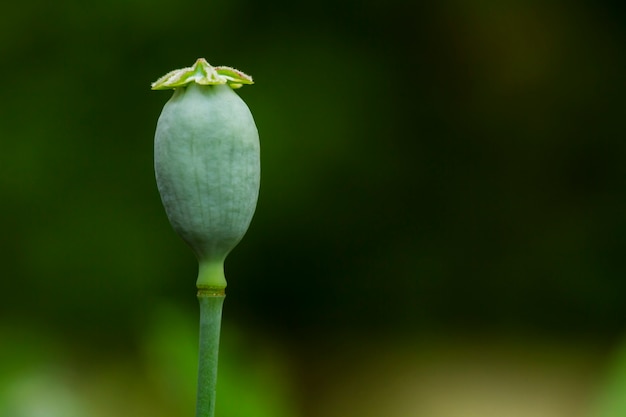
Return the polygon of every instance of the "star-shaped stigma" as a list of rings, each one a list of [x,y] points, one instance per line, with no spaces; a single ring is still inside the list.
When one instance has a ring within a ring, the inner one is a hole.
[[[179,87],[183,87],[193,82],[202,85],[214,85],[227,84],[233,89],[254,83],[251,77],[240,71],[230,67],[223,66],[213,67],[203,58],[198,58],[193,66],[180,69],[174,70],[161,77],[151,85],[153,90],[158,90],[173,89]]]

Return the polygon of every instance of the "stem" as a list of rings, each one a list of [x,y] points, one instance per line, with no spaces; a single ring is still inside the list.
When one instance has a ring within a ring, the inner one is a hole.
[[[198,290],[198,297],[200,308],[199,351],[198,385],[196,411],[196,417],[214,417],[217,375],[219,342],[222,308],[225,297],[225,293],[223,288],[202,288]]]
[[[202,291],[214,290],[219,291],[220,287],[223,294],[223,288],[226,287],[226,280],[224,276],[224,260],[223,258],[216,261],[214,260],[204,260],[206,259],[199,260],[199,269],[196,284],[199,289],[206,288]]]

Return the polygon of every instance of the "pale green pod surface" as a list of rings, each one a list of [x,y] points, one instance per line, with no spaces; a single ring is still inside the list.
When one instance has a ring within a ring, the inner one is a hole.
[[[193,81],[176,88],[172,97],[165,105],[158,120],[154,143],[155,171],[158,189],[169,220],[174,229],[193,250],[199,262],[198,288],[224,288],[226,284],[223,271],[223,263],[227,255],[237,244],[247,231],[255,210],[260,186],[260,149],[258,132],[250,110],[228,83],[205,86]]]

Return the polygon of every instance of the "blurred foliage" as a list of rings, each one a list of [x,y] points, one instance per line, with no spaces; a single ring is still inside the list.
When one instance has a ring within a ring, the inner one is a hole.
[[[0,335],[4,342],[0,347],[2,370],[0,377],[0,417],[94,417],[117,416],[122,417],[143,416],[164,417],[194,415],[197,371],[197,333],[195,316],[160,302],[135,338],[136,350],[100,352],[96,357],[92,352],[77,348],[75,343],[60,343],[54,335],[45,335],[42,329],[20,326],[3,328]],[[221,417],[287,417],[295,415],[287,355],[282,347],[255,331],[242,332],[231,322],[226,322],[221,344],[219,393],[217,415]]]
[[[256,85],[239,90],[256,118],[262,141],[263,180],[258,210],[248,235],[226,263],[230,289],[224,316],[243,329],[263,328],[296,351],[315,340],[362,332],[412,339],[438,334],[548,335],[552,338],[610,344],[622,336],[626,312],[623,252],[626,246],[626,143],[623,139],[626,8],[619,2],[458,1],[423,2],[321,1],[311,3],[183,0],[175,5],[141,0],[82,2],[66,0],[55,2],[10,3],[0,16],[0,77],[4,80],[0,105],[0,223],[1,233],[0,324],[15,322],[3,336],[3,345],[32,357],[33,378],[27,386],[47,386],[51,374],[38,375],[52,349],[86,349],[86,358],[113,351],[123,358],[143,346],[139,334],[150,321],[149,313],[165,299],[186,311],[194,311],[195,260],[170,229],[160,204],[152,172],[152,137],[158,113],[170,94],[150,91],[149,83],[172,68],[189,65],[201,55],[215,65],[235,65],[255,77]],[[166,336],[140,357],[155,358],[176,344]],[[19,328],[50,335],[40,341],[21,338]],[[187,405],[190,393],[175,394]],[[129,370],[120,365],[121,381]]]
[[[626,392],[626,344],[622,343],[615,351],[612,356],[605,371],[606,375],[602,383],[598,385],[595,399],[594,399],[592,411],[589,417],[618,417],[626,414],[626,398],[623,393]]]

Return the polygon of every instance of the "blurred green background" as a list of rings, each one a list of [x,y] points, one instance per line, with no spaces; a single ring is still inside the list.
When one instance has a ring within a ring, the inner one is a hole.
[[[212,65],[231,65],[253,75],[256,85],[238,90],[255,115],[262,142],[262,186],[258,209],[247,236],[227,260],[228,296],[225,304],[217,417],[325,417],[588,416],[599,401],[605,408],[596,415],[620,417],[606,380],[625,380],[618,355],[626,313],[626,144],[623,134],[626,111],[626,8],[619,2],[460,1],[412,2],[406,0],[293,2],[116,0],[89,2],[62,0],[7,3],[0,15],[0,145],[0,301],[0,417],[147,416],[193,416],[194,404],[196,339],[195,258],[169,227],[156,190],[152,165],[152,141],[157,118],[170,93],[149,91],[150,81],[205,56]]]

